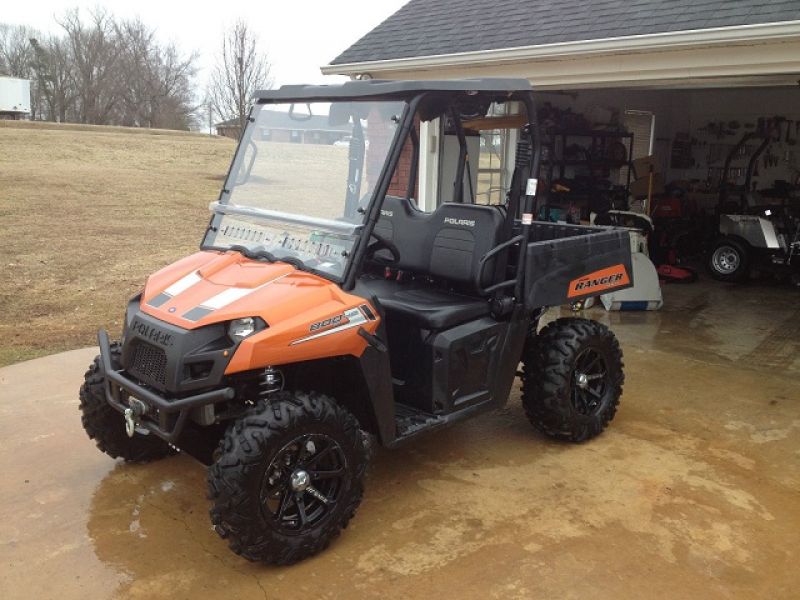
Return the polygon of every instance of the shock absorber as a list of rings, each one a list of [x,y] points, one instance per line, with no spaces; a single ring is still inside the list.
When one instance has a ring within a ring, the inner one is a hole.
[[[259,381],[259,396],[261,399],[265,399],[272,394],[283,389],[283,376],[281,371],[268,366],[262,374]]]

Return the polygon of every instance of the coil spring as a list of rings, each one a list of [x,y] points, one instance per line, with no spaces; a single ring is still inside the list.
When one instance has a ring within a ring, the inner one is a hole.
[[[263,372],[259,382],[259,397],[263,399],[270,395],[283,389],[283,377],[281,371],[268,367]]]

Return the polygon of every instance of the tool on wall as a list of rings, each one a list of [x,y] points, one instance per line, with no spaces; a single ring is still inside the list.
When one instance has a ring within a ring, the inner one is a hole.
[[[798,121],[791,120],[787,119],[786,122],[786,129],[785,142],[789,145],[796,145],[796,139],[791,137],[791,131],[793,123],[796,130]]]

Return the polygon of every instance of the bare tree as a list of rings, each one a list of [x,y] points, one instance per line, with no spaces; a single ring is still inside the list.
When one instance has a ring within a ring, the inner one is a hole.
[[[160,46],[156,40],[154,31],[148,28],[139,20],[121,22],[117,27],[118,36],[123,48],[121,60],[122,70],[125,74],[125,85],[122,91],[121,120],[125,125],[187,129],[193,124],[194,114],[192,82],[196,72],[197,53],[183,57],[174,44]]]
[[[33,57],[33,50],[29,42],[29,38],[35,35],[33,30],[24,26],[16,26],[5,24],[0,24],[0,74],[21,78],[29,78],[31,73]]]
[[[41,98],[42,107],[48,120],[61,122],[76,121],[77,112],[75,102],[76,97],[72,84],[74,78],[72,72],[72,57],[69,45],[63,40],[53,35],[41,41],[35,38],[29,40],[34,52],[34,56],[32,64],[35,77],[36,89]]]
[[[117,38],[114,23],[104,10],[97,8],[90,13],[90,23],[86,23],[81,19],[78,9],[69,10],[58,22],[64,30],[71,50],[74,66],[72,70],[73,82],[78,101],[79,121],[84,123],[107,124],[120,96],[120,87],[125,79],[119,68],[122,46]]]
[[[88,20],[83,17],[77,8],[66,13],[58,22],[63,30],[63,34],[43,36],[25,27],[0,24],[0,72],[33,80],[32,93],[34,116],[60,122],[78,122],[98,124],[121,124],[130,126],[187,129],[195,125],[196,115],[194,80],[196,72],[197,53],[185,55],[173,44],[160,44],[154,31],[138,20],[120,21],[100,8],[90,12]]]
[[[271,66],[267,56],[258,50],[258,39],[245,22],[240,20],[223,36],[222,50],[212,73],[208,94],[212,110],[222,120],[235,119],[238,123],[240,131],[244,129],[252,93],[256,90],[272,87]]]

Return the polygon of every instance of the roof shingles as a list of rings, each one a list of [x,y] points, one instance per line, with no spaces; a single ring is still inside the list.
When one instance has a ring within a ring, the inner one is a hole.
[[[553,0],[412,0],[333,60],[331,65],[425,56],[637,35],[774,22],[800,20],[800,0],[624,0],[576,0],[570,3]]]

